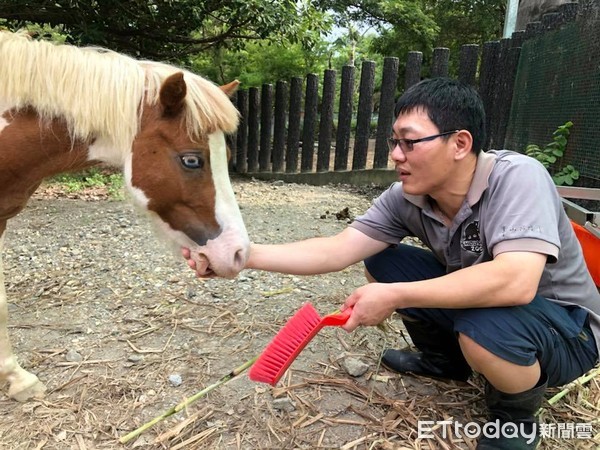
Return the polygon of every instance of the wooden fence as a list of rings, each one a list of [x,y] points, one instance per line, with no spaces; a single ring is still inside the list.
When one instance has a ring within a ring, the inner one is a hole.
[[[379,107],[377,113],[376,132],[372,132],[371,124],[374,111],[375,62],[365,60],[360,68],[357,110],[353,111],[357,67],[344,65],[341,72],[341,84],[339,103],[335,99],[337,71],[329,70],[324,71],[322,87],[317,74],[312,74],[262,86],[239,91],[234,99],[242,118],[237,135],[230,139],[233,172],[265,178],[295,179],[284,175],[338,173],[336,181],[345,182],[349,172],[371,170],[376,171],[387,170],[389,161],[386,139],[390,134],[394,116],[393,111],[398,94],[399,58],[386,57],[383,64]],[[513,95],[513,88],[522,42],[549,30],[553,30],[577,17],[577,3],[563,4],[559,12],[545,15],[542,21],[528,24],[525,30],[514,32],[512,37],[486,43],[482,46],[474,44],[462,45],[459,56],[458,79],[477,88],[483,100],[487,115],[487,140],[483,148],[503,148]],[[422,52],[411,51],[407,54],[404,78],[404,90],[420,81],[424,70]],[[430,77],[448,76],[450,53],[448,48],[434,48],[428,73]],[[334,121],[336,103],[338,105],[336,127]],[[312,182],[305,176],[300,182]]]

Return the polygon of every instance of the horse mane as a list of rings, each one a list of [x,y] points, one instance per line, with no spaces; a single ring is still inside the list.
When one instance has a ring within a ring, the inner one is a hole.
[[[216,131],[233,132],[237,127],[238,113],[226,94],[215,84],[188,71],[163,63],[138,60],[106,49],[89,47],[85,48],[33,40],[23,33],[0,32],[0,105],[18,108],[34,107],[42,120],[61,118],[66,120],[71,137],[84,140],[99,139],[125,152],[129,151],[133,140],[138,132],[144,104],[155,105],[159,100],[160,86],[167,77],[177,72],[183,72],[187,86],[185,127],[190,139],[197,140],[202,135]]]

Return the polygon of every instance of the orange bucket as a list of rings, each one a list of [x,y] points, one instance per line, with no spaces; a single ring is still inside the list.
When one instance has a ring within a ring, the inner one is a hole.
[[[584,227],[572,221],[571,222],[576,235],[582,247],[585,261],[589,271],[597,287],[600,287],[600,240]]]

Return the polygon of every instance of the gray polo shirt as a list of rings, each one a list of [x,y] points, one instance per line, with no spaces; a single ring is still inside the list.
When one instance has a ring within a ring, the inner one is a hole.
[[[433,211],[429,196],[403,194],[402,183],[396,182],[378,198],[365,214],[357,218],[350,226],[375,239],[395,245],[408,236],[418,237],[446,267],[448,273],[483,262],[489,261],[501,253],[511,251],[525,251],[546,254],[548,258],[537,293],[561,305],[578,305],[590,312],[590,321],[597,345],[600,350],[600,295],[587,269],[580,246],[552,179],[545,168],[533,158],[514,152],[502,150],[483,152],[479,155],[473,180],[464,202],[448,229]]]

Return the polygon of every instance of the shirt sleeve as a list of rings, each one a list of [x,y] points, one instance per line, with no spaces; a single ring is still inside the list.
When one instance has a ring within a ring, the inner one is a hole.
[[[407,201],[403,198],[401,183],[394,183],[374,201],[373,205],[362,215],[357,217],[350,226],[362,232],[372,238],[392,245],[396,245],[405,237],[409,234],[402,220],[402,211],[403,205]]]
[[[549,262],[556,262],[560,247],[560,240],[558,231],[559,215],[562,210],[560,198],[551,177],[543,166],[532,158],[519,155],[499,160],[495,169],[489,180],[489,194],[487,198],[485,221],[482,228],[485,234],[489,252],[495,257],[502,253],[512,251],[525,251],[546,254]]]

